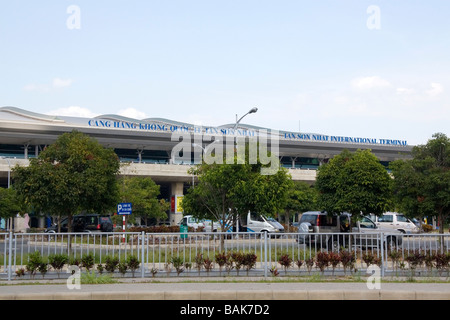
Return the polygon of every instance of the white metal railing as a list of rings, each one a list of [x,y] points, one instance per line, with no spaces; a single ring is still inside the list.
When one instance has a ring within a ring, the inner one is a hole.
[[[167,276],[250,275],[265,277],[278,274],[295,276],[318,273],[330,275],[345,275],[365,272],[371,264],[379,265],[382,276],[410,275],[411,273],[430,276],[448,276],[450,259],[450,234],[425,234],[405,235],[382,233],[284,233],[277,234],[257,233],[222,233],[198,232],[182,234],[178,233],[146,233],[142,232],[110,233],[9,233],[0,233],[0,279],[17,279],[16,272],[21,269],[26,270],[30,255],[38,251],[43,262],[47,263],[50,255],[66,255],[68,267],[71,263],[79,263],[84,256],[91,255],[95,262],[94,271],[98,265],[104,265],[108,257],[117,257],[119,261],[127,261],[128,257],[133,256],[139,260],[139,269],[137,273],[140,277]],[[45,278],[57,277],[56,271],[49,268]],[[243,256],[254,261],[252,265],[239,261]]]

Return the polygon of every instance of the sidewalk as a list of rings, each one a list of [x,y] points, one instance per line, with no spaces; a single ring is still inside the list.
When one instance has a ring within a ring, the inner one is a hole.
[[[80,289],[68,289],[65,280],[40,282],[43,284],[16,284],[24,281],[13,281],[0,284],[0,300],[133,300],[326,300],[450,300],[450,283],[380,283],[380,289],[369,289],[365,282],[293,282],[271,281],[261,281],[261,279],[243,278],[236,279],[212,278],[205,280],[197,278],[183,278],[181,282],[173,279],[159,279],[155,281],[150,278],[144,279],[121,279],[119,284],[81,284]]]

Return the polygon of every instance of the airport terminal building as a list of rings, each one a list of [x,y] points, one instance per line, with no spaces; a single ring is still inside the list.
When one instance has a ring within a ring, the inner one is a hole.
[[[176,202],[196,180],[196,177],[188,173],[189,168],[205,155],[211,146],[217,148],[219,144],[225,148],[238,142],[256,138],[259,144],[263,142],[277,150],[276,154],[282,166],[287,168],[293,179],[314,183],[316,175],[316,169],[331,158],[346,149],[352,151],[370,148],[384,166],[395,159],[405,159],[410,157],[412,147],[403,140],[383,138],[337,136],[309,133],[291,132],[242,124],[225,124],[219,127],[197,126],[187,123],[160,118],[151,118],[139,120],[112,114],[107,114],[91,118],[84,118],[61,116],[51,116],[28,111],[14,107],[0,107],[0,187],[6,188],[13,182],[10,176],[11,169],[17,164],[27,166],[30,158],[37,157],[44,147],[53,143],[61,134],[75,130],[86,134],[99,141],[103,146],[114,149],[123,164],[120,175],[148,176],[161,186],[161,197],[172,201],[170,224],[176,224],[182,215]]]

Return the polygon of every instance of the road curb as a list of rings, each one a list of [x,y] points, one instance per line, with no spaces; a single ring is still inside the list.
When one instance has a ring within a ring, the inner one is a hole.
[[[264,301],[273,300],[450,300],[450,292],[443,292],[435,291],[427,292],[423,291],[377,290],[311,290],[307,291],[303,290],[254,290],[238,291],[233,290],[223,291],[218,290],[194,291],[137,291],[131,292],[127,291],[107,292],[72,292],[38,293],[0,294],[0,300],[266,300]]]

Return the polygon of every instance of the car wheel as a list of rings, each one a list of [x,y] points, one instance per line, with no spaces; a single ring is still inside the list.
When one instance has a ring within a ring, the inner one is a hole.
[[[395,236],[388,236],[386,239],[386,244],[387,250],[396,250],[397,248],[397,240]]]
[[[328,251],[332,251],[337,252],[341,251],[343,248],[347,248],[349,247],[348,240],[344,239],[346,238],[342,236],[333,236],[335,237],[330,237],[330,239],[328,241]]]
[[[54,240],[56,235],[56,231],[52,230],[45,232],[49,235],[48,238],[51,242],[52,241]]]
[[[330,239],[328,241],[328,251],[338,252],[339,250],[339,243],[337,238],[330,237]]]
[[[107,222],[106,222],[101,225],[101,231],[106,232],[111,232],[113,231],[113,227],[111,223]]]

